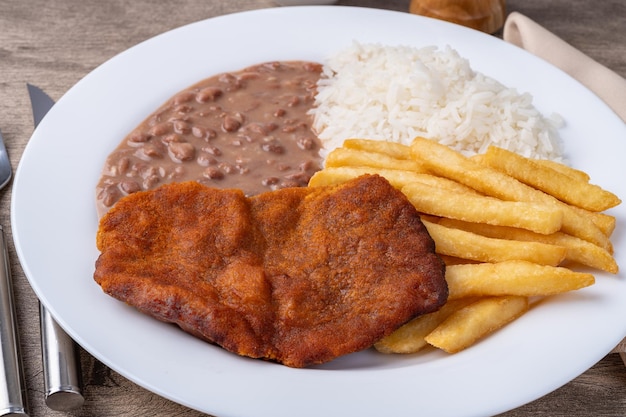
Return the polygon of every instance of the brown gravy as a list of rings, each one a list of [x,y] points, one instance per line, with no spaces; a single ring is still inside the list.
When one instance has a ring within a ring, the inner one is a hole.
[[[247,195],[254,195],[266,191],[295,186],[306,186],[311,176],[321,168],[320,141],[311,129],[312,116],[306,114],[312,106],[321,69],[321,64],[299,61],[262,63],[239,71],[220,74],[206,79],[176,94],[132,131],[107,158],[96,191],[98,212],[101,216],[122,197],[138,191],[151,189],[166,183],[193,180],[218,188],[239,188]]]

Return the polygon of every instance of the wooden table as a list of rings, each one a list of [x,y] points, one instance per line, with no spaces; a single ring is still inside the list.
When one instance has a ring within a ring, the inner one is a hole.
[[[78,81],[96,67],[115,55],[140,42],[160,33],[196,21],[232,12],[277,6],[271,0],[186,0],[157,2],[146,0],[3,0],[0,4],[0,127],[7,143],[9,154],[15,169],[33,129],[31,112],[26,87],[27,82],[40,86],[56,100]],[[85,352],[81,352],[85,383],[86,404],[80,409],[69,413],[51,411],[44,405],[42,372],[39,343],[38,302],[18,262],[15,250],[11,244],[10,253],[13,272],[23,355],[31,416],[181,416],[192,417],[204,415],[162,398],[136,385],[108,368]],[[592,1],[588,0],[508,0],[507,9],[525,14],[598,61],[626,78],[626,4],[621,0]],[[609,354],[592,368],[568,384],[542,398],[503,415],[508,417],[529,416],[544,412],[551,416],[626,416],[626,369],[618,354]],[[409,0],[338,1],[341,5],[362,6],[408,11]],[[0,222],[8,228],[10,224],[10,189],[0,193]]]

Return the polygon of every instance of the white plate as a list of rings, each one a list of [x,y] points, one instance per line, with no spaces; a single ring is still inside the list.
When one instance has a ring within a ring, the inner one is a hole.
[[[315,369],[291,369],[280,365],[238,357],[143,315],[104,294],[92,279],[96,256],[94,190],[105,158],[131,129],[176,91],[214,74],[269,60],[320,60],[354,41],[400,44],[452,46],[471,61],[473,67],[522,92],[531,92],[540,111],[561,113],[568,124],[562,131],[568,157],[575,166],[590,172],[594,181],[622,196],[626,196],[621,166],[626,150],[626,126],[595,96],[560,71],[521,50],[495,38],[457,26],[404,13],[358,8],[316,6],[269,9],[224,16],[192,24],[153,38],[113,58],[81,80],[52,109],[31,138],[15,176],[12,204],[12,227],[19,258],[33,289],[64,329],[90,353],[121,374],[152,391],[193,408],[219,416],[325,416],[338,415],[381,416],[468,416],[501,413],[547,394],[585,371],[611,350],[626,333],[626,285],[623,274],[612,277],[598,272],[595,286],[541,303],[518,321],[470,349],[452,356],[434,352],[412,356],[386,356],[370,351],[350,355]],[[613,238],[618,262],[626,266],[625,205],[612,211],[619,223]]]

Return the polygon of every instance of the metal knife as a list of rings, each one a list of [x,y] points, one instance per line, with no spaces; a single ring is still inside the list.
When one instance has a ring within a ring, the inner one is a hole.
[[[77,408],[83,405],[84,399],[82,392],[82,379],[78,348],[76,344],[54,320],[45,307],[39,303],[40,314],[41,340],[45,395],[46,405],[53,410],[66,411]],[[26,84],[31,102],[35,128],[55,103],[47,94],[37,87],[30,84]]]

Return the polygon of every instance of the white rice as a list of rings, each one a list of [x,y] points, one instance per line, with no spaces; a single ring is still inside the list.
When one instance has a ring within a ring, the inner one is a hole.
[[[484,152],[489,145],[496,145],[529,157],[557,160],[562,160],[562,150],[558,130],[563,123],[559,116],[544,117],[533,105],[531,94],[522,94],[471,68],[468,60],[459,56],[458,52],[449,47],[440,50],[436,47],[415,48],[404,46],[388,46],[355,43],[328,59],[319,82],[315,105],[311,112],[314,116],[314,128],[324,145],[323,156],[343,143],[346,138],[361,138],[385,140],[409,144],[416,135],[434,139],[468,155]]]

